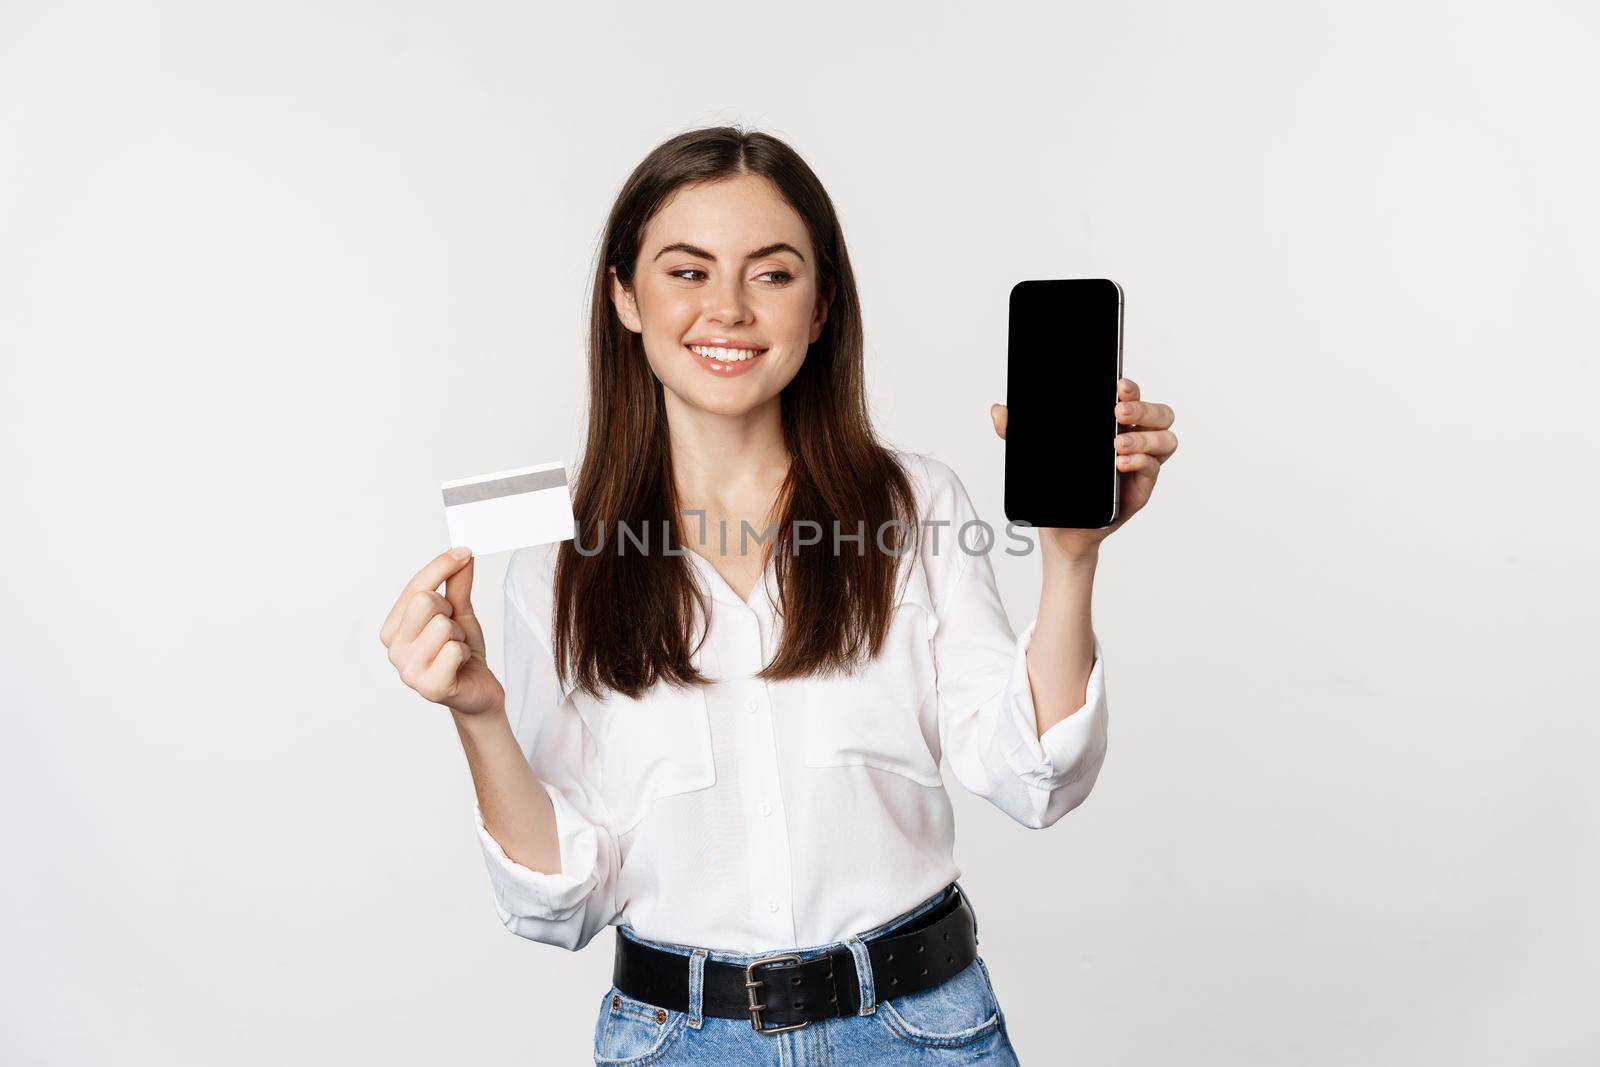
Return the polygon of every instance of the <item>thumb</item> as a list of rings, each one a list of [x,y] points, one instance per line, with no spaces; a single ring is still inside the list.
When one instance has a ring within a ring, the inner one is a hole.
[[[446,579],[445,597],[453,610],[453,617],[458,621],[464,618],[472,618],[474,614],[470,598],[475,566],[475,556],[469,556],[466,562]]]
[[[1008,421],[1008,406],[996,403],[992,405],[990,410],[991,418],[995,430],[1001,439],[1005,438]]]

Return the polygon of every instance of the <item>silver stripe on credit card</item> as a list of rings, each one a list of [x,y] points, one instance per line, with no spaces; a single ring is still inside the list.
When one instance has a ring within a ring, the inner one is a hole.
[[[565,469],[554,469],[443,489],[443,497],[445,506],[476,502],[566,485]]]

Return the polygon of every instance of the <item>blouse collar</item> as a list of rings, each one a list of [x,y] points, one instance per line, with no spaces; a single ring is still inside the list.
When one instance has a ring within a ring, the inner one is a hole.
[[[763,601],[775,605],[778,594],[774,560],[769,559],[760,579],[752,590],[748,600],[741,599],[711,562],[699,553],[686,548],[692,564],[699,570],[712,597],[717,602],[752,610],[764,607]]]

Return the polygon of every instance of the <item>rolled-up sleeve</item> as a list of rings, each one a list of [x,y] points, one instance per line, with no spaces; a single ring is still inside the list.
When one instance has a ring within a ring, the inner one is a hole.
[[[1103,655],[1098,635],[1091,632],[1094,660],[1087,684],[1084,705],[1039,735],[1036,709],[1026,666],[1026,656],[1036,622],[1031,622],[1016,641],[1013,666],[1001,702],[1004,717],[1011,723],[1012,742],[1007,749],[1008,762],[1015,774],[1040,790],[1053,792],[1086,781],[1090,786],[1104,759],[1107,746],[1107,712]]]
[[[618,846],[597,790],[598,760],[593,738],[572,701],[559,684],[545,626],[534,621],[549,618],[546,611],[530,611],[527,601],[543,602],[546,589],[521,549],[506,568],[504,642],[506,707],[514,735],[554,806],[561,872],[537,872],[512,860],[484,825],[480,809],[473,810],[500,920],[516,935],[575,951],[583,947],[618,915],[617,887],[620,864]]]
[[[1007,617],[987,553],[968,554],[957,545],[942,545],[942,554],[932,569],[943,576],[935,581],[938,623],[933,639],[938,682],[941,746],[956,776],[966,789],[987,799],[1024,826],[1043,829],[1086,800],[1095,783],[1106,755],[1108,713],[1104,662],[1098,635],[1091,632],[1094,656],[1083,705],[1040,735],[1026,660],[1035,622],[1016,635]],[[952,471],[947,489],[951,536],[976,515],[969,498]]]

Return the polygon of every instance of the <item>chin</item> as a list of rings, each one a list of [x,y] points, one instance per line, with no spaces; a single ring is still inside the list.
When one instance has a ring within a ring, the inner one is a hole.
[[[687,398],[689,405],[697,409],[723,416],[738,416],[746,414],[759,406],[764,401],[754,394],[735,396],[727,395],[733,390],[728,390],[707,394],[693,395]]]

